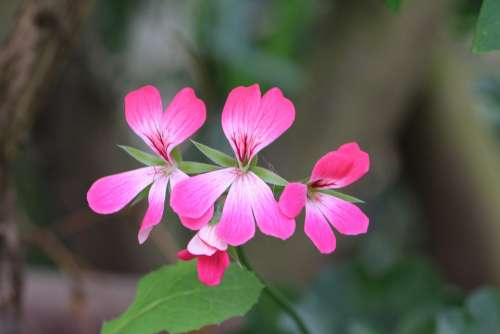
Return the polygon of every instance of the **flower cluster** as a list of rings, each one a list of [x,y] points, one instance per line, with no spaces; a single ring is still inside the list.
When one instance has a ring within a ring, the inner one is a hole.
[[[283,95],[280,89],[272,88],[262,96],[258,84],[247,87],[237,87],[230,92],[222,112],[222,129],[235,155],[235,159],[204,145],[195,143],[198,149],[219,166],[185,161],[175,154],[176,147],[195,133],[206,120],[206,107],[190,87],[181,90],[164,111],[159,91],[154,86],[146,86],[128,94],[125,99],[125,117],[130,127],[156,153],[157,157],[128,147],[127,152],[149,166],[101,178],[92,185],[87,194],[88,205],[97,213],[110,214],[120,210],[147,190],[149,205],[139,230],[138,241],[144,243],[155,225],[159,224],[164,213],[164,204],[168,188],[170,188],[170,205],[184,226],[197,232],[186,248],[177,254],[180,260],[197,259],[199,280],[208,285],[219,285],[230,260],[227,247],[243,245],[255,236],[255,224],[263,234],[285,240],[292,236],[295,230],[295,219],[305,205],[306,210],[304,228],[306,234],[322,254],[335,251],[336,240],[330,224],[340,233],[350,235],[365,233],[368,228],[368,218],[349,198],[334,190],[347,186],[359,179],[369,170],[369,156],[355,143],[346,144],[319,159],[308,181],[289,183],[276,174],[256,165],[257,154],[284,133],[294,123],[295,111],[293,103]],[[276,192],[282,191],[278,203],[272,190]],[[215,212],[215,206],[222,208]]]

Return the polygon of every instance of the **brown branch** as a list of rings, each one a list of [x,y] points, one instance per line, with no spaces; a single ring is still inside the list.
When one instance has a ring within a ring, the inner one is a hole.
[[[1,297],[10,302],[0,306],[0,328],[5,329],[3,333],[19,333],[20,328],[18,319],[21,301],[22,267],[17,226],[14,211],[13,191],[9,189],[9,165],[15,155],[19,142],[28,131],[41,102],[41,98],[48,90],[70,48],[73,44],[91,4],[91,0],[26,0],[20,8],[14,28],[0,51],[0,285],[2,289]]]

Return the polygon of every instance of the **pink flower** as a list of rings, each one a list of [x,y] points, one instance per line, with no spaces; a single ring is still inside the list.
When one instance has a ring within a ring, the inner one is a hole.
[[[230,245],[237,246],[243,244],[254,236],[255,230],[255,221],[262,233],[282,239],[287,239],[293,234],[295,227],[295,222],[281,213],[271,190],[268,185],[251,171],[248,170],[248,165],[257,153],[276,139],[290,127],[294,120],[295,112],[293,104],[283,96],[282,92],[277,88],[270,89],[263,97],[257,84],[249,87],[237,87],[230,92],[222,113],[222,125],[224,133],[235,153],[239,167],[231,167],[196,176],[180,182],[173,191],[171,197],[171,205],[174,211],[181,216],[197,219],[203,215],[229,187],[228,194],[222,212],[220,222],[217,226],[217,234]]]
[[[285,188],[279,200],[279,205],[282,212],[290,218],[295,218],[305,205],[306,211],[304,228],[306,234],[312,241],[321,253],[330,253],[334,251],[336,246],[336,238],[328,222],[339,232],[345,235],[355,235],[364,233],[368,230],[369,219],[358,207],[351,203],[331,195],[319,191],[321,190],[342,188],[360,179],[369,169],[369,157],[367,153],[361,150],[357,143],[349,143],[341,146],[338,150],[330,152],[319,159],[313,169],[310,179],[307,184],[297,183],[289,183]]]
[[[197,258],[197,267],[199,280],[206,285],[210,286],[219,285],[223,279],[224,273],[230,263],[229,257],[226,251],[228,246],[226,243],[217,236],[214,225],[205,225],[191,240],[185,250],[181,250],[177,255],[180,260],[187,261]]]
[[[101,178],[94,182],[87,193],[87,200],[91,209],[100,214],[110,214],[119,211],[137,196],[142,190],[151,185],[148,198],[149,206],[141,225],[138,235],[138,240],[141,244],[147,239],[152,228],[160,222],[163,214],[166,192],[169,181],[171,188],[180,181],[189,177],[178,169],[171,155],[173,149],[199,129],[206,120],[206,110],[203,101],[197,98],[192,88],[185,88],[178,92],[164,112],[159,91],[154,86],[145,86],[128,94],[125,99],[125,114],[127,122],[134,132],[145,141],[150,148],[160,157],[164,160],[164,164],[142,168]],[[201,226],[207,223],[213,214],[213,208],[207,207],[206,211],[195,220],[187,221],[194,226]]]

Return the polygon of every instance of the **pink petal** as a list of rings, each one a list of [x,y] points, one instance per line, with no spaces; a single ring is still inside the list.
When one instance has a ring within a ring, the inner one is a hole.
[[[178,92],[172,101],[168,106],[163,116],[163,123],[165,126],[165,130],[168,135],[168,139],[170,144],[167,150],[169,154],[173,148],[190,137],[192,135],[202,126],[206,119],[206,110],[204,102],[198,98],[192,88],[185,88]]]
[[[271,190],[268,185],[253,173],[249,172],[247,175],[248,181],[245,185],[246,189],[245,190],[249,195],[254,216],[258,226],[262,233],[285,240],[289,238],[295,231],[295,220],[284,215],[280,210]]]
[[[176,168],[171,172],[170,177],[170,186],[171,190],[181,181],[185,180],[189,178],[189,176],[179,169],[177,168]]]
[[[226,250],[228,246],[226,242],[219,237],[216,232],[216,225],[207,225],[201,229],[198,233],[199,236],[201,240],[202,240],[207,244],[221,251],[225,251]]]
[[[146,142],[151,148],[154,151],[168,161],[167,149],[169,149],[169,145],[163,124],[163,110],[161,97],[157,88],[153,86],[148,85],[131,92],[125,97],[125,114],[127,122],[134,132]]]
[[[324,254],[332,253],[336,247],[336,239],[334,234],[331,228],[323,215],[320,210],[315,203],[308,201],[306,205],[306,212],[304,228],[305,233],[310,239],[319,251]]]
[[[222,125],[224,133],[240,162],[249,159],[250,152],[247,151],[248,147],[244,145],[246,136],[251,137],[248,139],[252,139],[252,132],[248,129],[249,125],[248,117],[257,113],[260,105],[261,93],[258,85],[254,85],[247,87],[241,86],[233,89],[229,94],[224,106],[222,114]]]
[[[179,216],[181,223],[186,227],[192,230],[198,230],[207,224],[208,224],[212,217],[214,212],[214,208],[212,205],[202,216],[198,218],[194,218]],[[177,183],[178,183],[189,178],[190,177],[179,169],[175,169],[172,173],[170,179],[170,185],[172,190]]]
[[[251,187],[248,187],[246,183],[247,175],[242,175],[237,177],[229,191],[224,205],[221,218],[219,224],[216,225],[216,231],[219,237],[230,245],[237,246],[242,245],[254,236],[255,232],[255,226],[251,206],[250,195]]]
[[[224,273],[230,263],[230,260],[227,252],[221,251],[217,251],[214,255],[210,256],[199,256],[197,265],[198,273],[199,280],[205,285],[212,286],[219,285],[223,279]]]
[[[143,168],[104,177],[99,179],[92,184],[87,194],[87,200],[91,209],[97,213],[104,214],[109,214],[114,213],[120,210],[136,197],[138,193],[148,186],[154,179],[157,167],[145,167]]]
[[[284,189],[280,197],[279,202],[280,211],[288,217],[293,218],[299,215],[305,204],[307,197],[307,186],[301,183],[289,183]]]
[[[233,181],[236,177],[238,169],[232,168],[227,168],[212,172],[201,174],[179,182],[172,190],[170,202],[172,208],[180,217],[199,218],[205,214],[214,204],[216,200],[220,197]]]
[[[153,227],[161,222],[164,210],[164,205],[166,193],[169,177],[164,176],[157,179],[153,184],[150,189],[148,199],[149,205],[141,225],[138,235],[138,240],[140,244],[143,244],[147,239]]]
[[[229,95],[225,104],[222,115],[222,125],[224,132],[230,143],[238,159],[243,162],[248,162],[261,150],[275,140],[290,127],[294,120],[295,116],[295,110],[293,104],[287,99],[283,95],[279,88],[272,88],[261,98],[260,88],[256,84],[249,87],[238,87],[232,90]]]
[[[345,235],[356,235],[366,233],[369,225],[369,219],[356,205],[330,195],[317,193],[319,206],[321,211],[331,224],[341,233]]]
[[[337,150],[328,153],[318,160],[313,169],[311,177],[311,182],[314,187],[321,188],[339,188],[344,187],[356,181],[368,172],[370,163],[368,154],[360,149],[357,143],[349,143],[343,145]]]
[[[256,138],[259,138],[259,143],[256,148],[256,153],[271,143],[284,133],[293,123],[295,119],[295,109],[293,103],[288,99],[284,97],[282,91],[277,87],[271,89],[263,96],[259,110],[259,115],[255,115],[255,134]]]
[[[189,252],[188,250],[184,249],[177,253],[177,258],[180,260],[185,261],[189,261],[197,257]]]
[[[198,230],[209,223],[213,216],[214,212],[214,206],[212,205],[207,212],[200,217],[198,218],[191,218],[187,217],[179,216],[181,223],[187,228],[193,230]]]
[[[209,245],[201,239],[198,233],[190,240],[188,244],[187,249],[190,253],[197,256],[202,255],[210,256],[214,254],[217,250],[217,249]]]

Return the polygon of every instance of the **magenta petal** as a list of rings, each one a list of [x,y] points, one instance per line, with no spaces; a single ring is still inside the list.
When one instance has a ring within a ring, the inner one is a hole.
[[[210,256],[214,254],[217,250],[217,249],[209,245],[201,239],[198,233],[190,240],[188,244],[187,249],[190,253],[197,256],[202,255]]]
[[[258,115],[254,115],[255,130],[254,135],[258,140],[255,150],[255,154],[271,143],[283,134],[293,123],[295,119],[295,109],[293,103],[288,99],[284,97],[282,91],[278,88],[275,87],[266,92],[262,98]]]
[[[204,102],[198,98],[192,88],[185,88],[178,92],[172,101],[168,106],[163,116],[163,122],[170,145],[168,148],[168,154],[176,146],[191,136],[202,126],[206,119],[206,110]]]
[[[131,92],[125,97],[125,114],[127,122],[134,132],[144,140],[151,148],[154,151],[168,161],[171,161],[170,154],[173,148],[188,138],[202,126],[206,118],[206,109],[204,103],[196,97],[193,89],[189,88],[185,88],[178,92],[172,101],[168,106],[164,113],[160,94],[157,88],[153,86],[145,86],[141,88]]]
[[[370,163],[368,154],[360,149],[357,143],[349,143],[343,145],[337,150],[328,153],[318,160],[313,169],[311,179],[313,186],[320,188],[339,188],[344,187],[358,180],[368,172]]]
[[[248,152],[244,142],[244,137],[252,138],[253,130],[249,128],[253,125],[249,120],[250,116],[257,114],[260,105],[261,95],[259,86],[256,84],[248,87],[239,86],[233,89],[229,94],[225,103],[222,114],[222,125],[224,133],[235,153],[238,158],[242,161],[248,158]]]
[[[330,253],[334,251],[336,247],[336,239],[334,234],[326,219],[323,215],[320,210],[315,203],[308,201],[306,205],[306,212],[304,228],[305,233],[310,239],[316,247],[321,253],[326,254]]]
[[[212,286],[219,285],[223,279],[224,273],[230,263],[230,260],[227,252],[221,251],[217,251],[214,255],[210,256],[199,256],[197,265],[198,273],[199,280],[204,284],[208,286]]]
[[[307,197],[307,186],[301,183],[289,183],[284,189],[280,197],[279,201],[279,205],[281,212],[290,218],[294,218],[299,215],[305,204]]]
[[[170,186],[171,190],[180,182],[189,178],[189,176],[179,169],[177,168],[176,168],[171,172],[170,177]]]
[[[186,227],[192,230],[198,230],[207,224],[211,219],[213,215],[214,211],[214,207],[212,205],[202,216],[198,218],[194,218],[179,216],[181,223]],[[176,169],[171,173],[170,180],[170,185],[172,189],[180,182],[189,178],[185,173],[178,169]]]
[[[333,226],[341,233],[345,235],[356,235],[366,233],[369,225],[369,219],[356,205],[338,198],[325,194],[317,194],[318,197],[319,207],[324,215]]]
[[[125,97],[125,114],[127,122],[134,132],[146,142],[154,152],[167,159],[166,151],[169,145],[165,134],[162,120],[163,116],[163,110],[161,97],[157,88],[153,86],[148,85],[131,92]]]
[[[249,172],[247,175],[248,181],[245,185],[246,189],[245,190],[250,196],[252,209],[257,224],[261,232],[267,235],[279,238],[283,240],[287,239],[295,232],[295,220],[284,215],[279,208],[278,204],[275,199],[271,190],[268,185],[253,173]]]
[[[199,236],[201,240],[202,240],[208,245],[221,251],[225,251],[226,250],[228,246],[226,242],[220,238],[216,232],[216,225],[207,225],[201,229],[198,233]]]
[[[146,167],[101,178],[94,182],[88,191],[87,196],[88,203],[91,209],[96,212],[102,214],[109,214],[114,213],[120,210],[133,200],[137,194],[153,182],[155,174],[155,167]]]
[[[199,218],[192,218],[181,216],[179,216],[182,225],[189,229],[194,230],[199,230],[204,226],[208,224],[212,218],[214,213],[214,206],[211,206],[209,210]]]
[[[235,179],[237,170],[234,168],[227,168],[212,172],[198,175],[182,181],[175,185],[171,194],[170,204],[174,211],[181,217],[199,218],[207,212]]]
[[[248,162],[261,150],[275,140],[290,127],[294,120],[295,116],[295,110],[293,104],[287,99],[283,95],[280,89],[276,88],[272,88],[262,98],[259,85],[253,85],[249,87],[238,87],[232,90],[229,95],[225,104],[222,115],[222,126],[225,134],[239,160],[243,162]]]
[[[188,250],[184,249],[177,253],[177,258],[182,261],[189,261],[195,258],[196,258],[196,256],[190,253]]]
[[[251,188],[246,185],[246,175],[243,175],[236,178],[228,193],[223,209],[220,221],[216,226],[216,231],[219,237],[230,245],[237,246],[242,245],[254,236],[255,232],[255,226],[251,208],[251,204],[249,199],[251,195]]]
[[[149,205],[141,225],[138,235],[138,240],[140,244],[144,243],[148,237],[153,227],[161,222],[164,210],[164,204],[169,177],[159,177],[153,184],[150,189],[148,199]]]

